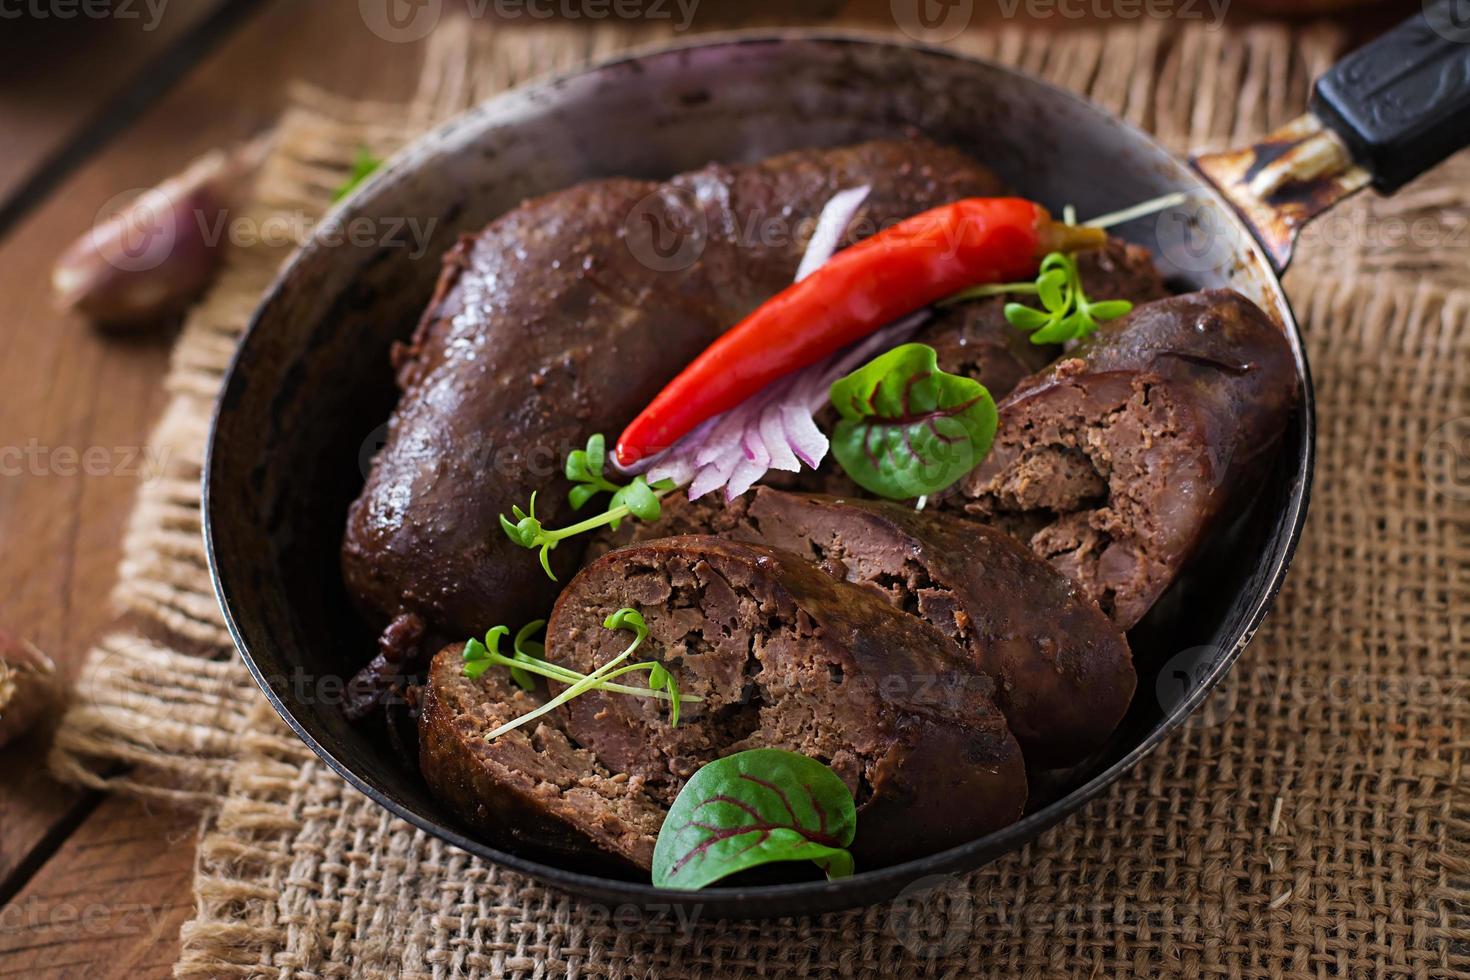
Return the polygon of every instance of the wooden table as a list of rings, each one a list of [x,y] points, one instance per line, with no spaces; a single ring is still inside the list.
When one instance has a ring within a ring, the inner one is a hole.
[[[65,245],[90,225],[102,204],[123,190],[150,185],[209,148],[243,139],[269,126],[283,105],[290,82],[299,79],[365,98],[397,100],[413,90],[423,53],[422,43],[390,43],[365,28],[357,0],[170,0],[154,24],[144,0],[134,0],[134,16],[0,18],[0,451],[19,447],[27,463],[21,475],[0,476],[0,626],[38,643],[72,676],[90,643],[107,628],[121,532],[136,489],[135,475],[83,476],[59,462],[55,449],[104,447],[119,467],[128,447],[142,447],[165,400],[160,384],[172,338],[166,333],[111,340],[52,310],[48,285],[50,264]],[[177,955],[177,931],[193,910],[190,884],[198,817],[61,786],[44,773],[46,730],[0,752],[0,976],[144,977],[166,975]],[[889,0],[799,0],[806,13],[888,18]],[[791,8],[788,3],[710,0],[714,16]],[[5,7],[56,13],[81,6],[74,0],[28,0]]]
[[[63,246],[89,226],[102,203],[124,190],[150,185],[207,149],[250,136],[272,124],[295,78],[369,98],[397,99],[414,90],[422,45],[388,43],[364,28],[356,2],[170,0],[153,29],[146,29],[147,5],[135,3],[143,18],[0,20],[0,365],[0,447],[20,447],[26,461],[21,475],[0,475],[0,626],[35,641],[73,675],[90,642],[107,628],[122,527],[138,484],[132,473],[88,477],[71,472],[56,449],[104,447],[120,470],[126,448],[142,446],[165,401],[161,383],[172,337],[165,333],[125,340],[102,338],[84,323],[54,313],[48,287],[50,265]],[[46,731],[0,752],[0,976],[164,977],[176,958],[178,928],[192,911],[191,878],[197,817],[60,786],[43,772]]]

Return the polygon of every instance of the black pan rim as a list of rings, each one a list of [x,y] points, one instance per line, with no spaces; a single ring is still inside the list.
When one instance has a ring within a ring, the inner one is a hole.
[[[1206,677],[1146,737],[1121,758],[1066,795],[1012,825],[949,850],[837,881],[679,891],[574,871],[493,848],[448,825],[400,805],[320,744],[273,690],[235,616],[230,585],[216,546],[212,487],[222,410],[245,376],[241,364],[253,334],[297,265],[317,247],[309,241],[286,263],[263,295],[233,356],[211,418],[201,479],[202,529],[211,582],[228,631],[243,661],[273,709],[314,753],[349,784],[395,816],[461,850],[582,897],[645,908],[677,904],[718,917],[752,919],[854,907],[882,902],[917,880],[973,870],[998,855],[1012,850],[1081,809],[1138,764],[1188,719],[1230,669],[1254,635],[1280,591],[1303,530],[1314,473],[1316,448],[1315,403],[1311,375],[1299,327],[1276,274],[1268,278],[1286,315],[1282,325],[1290,341],[1302,391],[1299,440],[1280,450],[1297,455],[1292,491],[1284,513],[1290,526],[1284,545],[1270,556],[1266,585],[1253,599],[1242,630]],[[399,153],[401,158],[425,141],[451,132],[496,100],[533,91],[551,92],[571,78],[699,49],[739,46],[798,44],[889,47],[974,64],[1019,77],[1062,98],[1105,112],[1080,96],[996,62],[917,42],[902,42],[865,32],[790,29],[724,32],[682,42],[643,48],[505,92],[420,136]],[[1133,139],[1167,153],[1150,135],[1112,117]],[[393,160],[359,190],[398,175]],[[1238,226],[1239,218],[1202,179],[1200,185]]]

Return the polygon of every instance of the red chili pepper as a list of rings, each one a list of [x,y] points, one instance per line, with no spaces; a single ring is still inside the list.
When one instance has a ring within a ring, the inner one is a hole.
[[[882,327],[968,287],[1034,277],[1040,258],[1048,252],[1101,245],[1106,239],[1102,230],[1054,223],[1045,208],[1020,198],[974,198],[962,200],[918,214],[838,253],[814,273],[775,296],[719,338],[669,384],[624,431],[616,447],[617,462],[625,467],[667,448],[703,422],[738,405],[780,377],[816,363]]]

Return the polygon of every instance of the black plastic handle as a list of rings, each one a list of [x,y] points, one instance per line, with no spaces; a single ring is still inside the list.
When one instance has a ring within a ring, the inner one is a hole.
[[[1388,195],[1470,143],[1470,0],[1440,0],[1430,3],[1403,24],[1345,57],[1315,83],[1312,111],[1346,141],[1356,161],[1372,174],[1375,190]]]

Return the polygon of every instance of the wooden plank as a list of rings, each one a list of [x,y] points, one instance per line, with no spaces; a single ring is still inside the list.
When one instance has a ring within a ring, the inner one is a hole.
[[[119,192],[152,184],[211,147],[247,138],[274,122],[292,81],[300,78],[368,98],[397,99],[414,90],[421,56],[420,45],[388,43],[364,28],[356,4],[310,4],[276,0],[210,58],[0,242],[0,296],[6,298],[0,344],[0,480],[0,540],[5,543],[6,561],[0,564],[0,625],[39,644],[71,675],[89,645],[113,620],[107,597],[115,578],[120,534],[141,477],[127,461],[145,441],[166,400],[160,386],[171,340],[167,332],[132,339],[102,338],[84,323],[56,315],[49,294],[49,269],[54,257],[92,222],[99,208]],[[0,893],[14,870],[35,863],[35,848],[52,846],[51,829],[74,815],[80,794],[53,784],[40,773],[42,740],[34,737],[0,752]],[[103,471],[89,476],[76,461],[92,447],[102,450]]]
[[[198,26],[232,0],[171,0],[163,5],[138,3],[95,8],[104,16],[87,16],[79,6],[74,12],[60,5],[42,6],[27,17],[5,19],[0,61],[0,132],[5,133],[6,151],[0,155],[0,204],[9,201],[15,192],[58,156],[71,139],[96,120],[102,107],[144,75],[150,63],[188,37]]]
[[[85,977],[92,980],[167,976],[175,958],[174,942],[179,928],[194,910],[190,887],[198,816],[149,808],[135,799],[109,797],[46,865],[45,873],[35,878],[0,911],[0,978]]]

